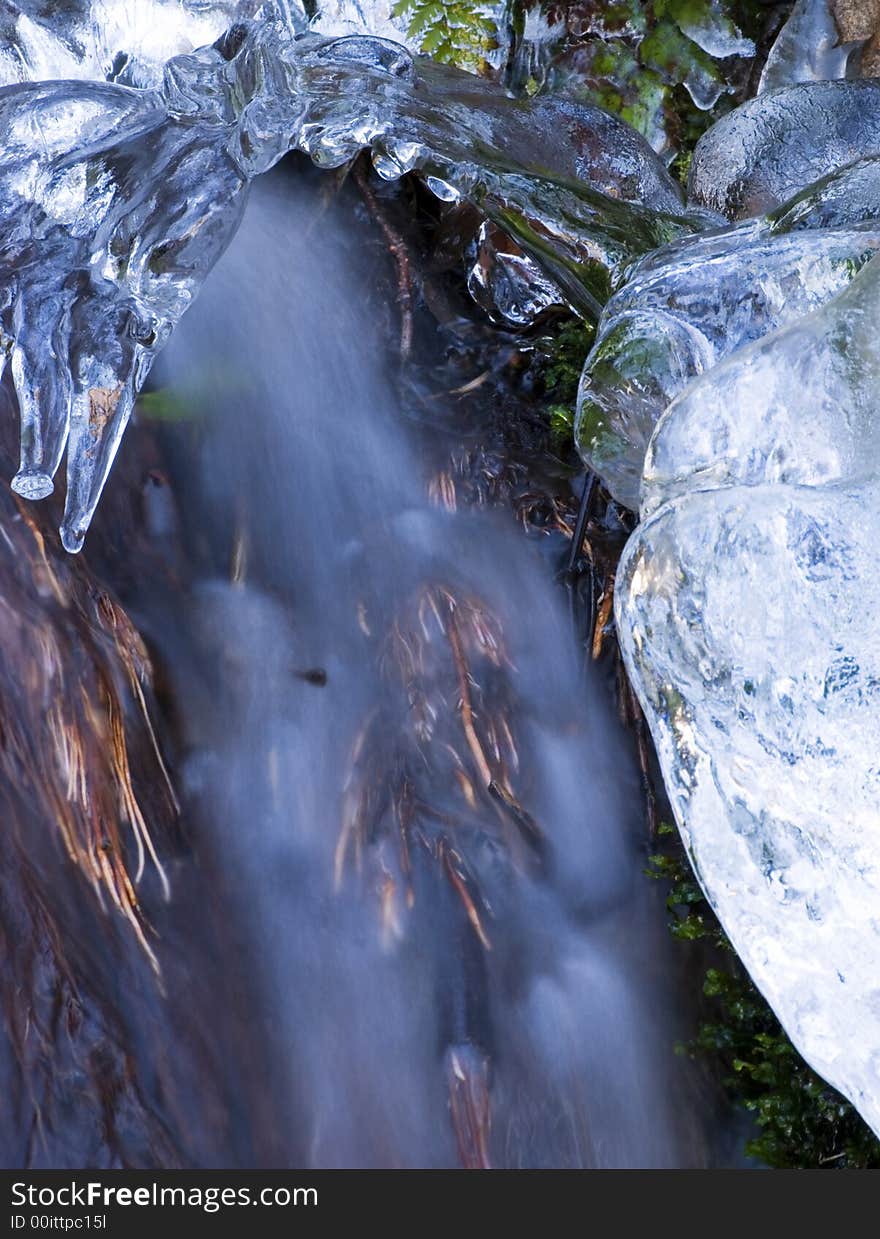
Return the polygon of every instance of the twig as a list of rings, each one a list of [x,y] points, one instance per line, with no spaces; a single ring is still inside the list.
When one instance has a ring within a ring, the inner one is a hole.
[[[459,690],[461,721],[467,743],[476,764],[484,788],[488,790],[493,782],[493,775],[475,728],[470,692],[468,671],[454,614],[450,611],[446,624],[446,631],[452,652]]]
[[[463,862],[461,856],[448,843],[445,839],[441,839],[439,846],[440,857],[448,878],[462,903],[471,926],[484,950],[491,951],[491,943],[482,925],[474,899],[468,888],[468,883],[463,870]]]
[[[451,1046],[447,1053],[447,1077],[452,1124],[461,1164],[466,1169],[491,1169],[488,1145],[490,1126],[489,1063],[471,1044]]]
[[[592,511],[593,501],[596,493],[598,481],[596,474],[589,472],[585,481],[580,501],[574,535],[571,542],[567,567],[567,574],[571,577],[576,574],[577,565],[583,546],[588,521]]]
[[[353,170],[353,175],[368,208],[383,234],[397,269],[397,289],[401,318],[400,361],[407,361],[411,351],[413,335],[413,298],[411,265],[407,245],[400,233],[394,228],[378,201],[371,187],[362,161],[356,161]]]
[[[600,657],[602,649],[605,628],[609,621],[613,604],[614,588],[614,575],[610,574],[607,578],[596,616],[592,638],[591,653],[594,660]]]
[[[624,669],[622,676],[622,685],[626,700],[627,717],[631,721],[636,740],[637,754],[646,804],[646,814],[648,823],[649,837],[652,841],[656,837],[658,827],[657,800],[650,768],[650,751],[645,717]]]

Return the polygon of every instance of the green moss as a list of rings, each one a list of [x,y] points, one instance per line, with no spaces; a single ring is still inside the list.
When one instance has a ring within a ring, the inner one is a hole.
[[[574,317],[562,321],[553,334],[542,337],[539,343],[547,356],[543,371],[544,394],[555,403],[573,406],[575,402],[581,373],[585,359],[592,346],[595,331],[592,326]]]
[[[574,408],[570,405],[552,404],[548,408],[549,425],[553,442],[557,447],[569,444],[572,438],[574,423]]]
[[[141,393],[138,398],[138,411],[141,416],[149,420],[172,422],[189,421],[197,415],[193,404],[176,389],[167,387]]]
[[[541,395],[552,437],[557,449],[570,448],[572,443],[577,393],[584,360],[591,348],[595,334],[593,326],[575,317],[558,320],[554,327],[529,342],[534,358],[531,369],[533,380]]]
[[[880,1168],[880,1144],[852,1106],[805,1064],[794,1048],[774,1014],[742,968],[695,878],[674,827],[660,826],[660,851],[650,858],[649,876],[668,884],[667,903],[671,933],[680,941],[702,944],[715,957],[704,977],[705,1016],[692,1042],[679,1049],[684,1053],[709,1060],[716,1067],[732,1100],[752,1113],[759,1134],[746,1145],[746,1153],[775,1168]]]

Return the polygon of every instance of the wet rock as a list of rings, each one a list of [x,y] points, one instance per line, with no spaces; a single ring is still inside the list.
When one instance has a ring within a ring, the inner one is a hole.
[[[842,42],[855,42],[871,39],[880,30],[880,3],[876,0],[829,0],[831,10]]]

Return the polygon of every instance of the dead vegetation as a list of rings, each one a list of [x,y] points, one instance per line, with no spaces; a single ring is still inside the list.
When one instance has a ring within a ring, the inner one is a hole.
[[[6,1100],[10,1120],[0,1139],[21,1142],[0,1150],[5,1165],[177,1164],[176,1147],[145,1099],[136,1051],[124,1024],[125,990],[143,1018],[160,1000],[160,954],[139,891],[149,888],[151,901],[168,897],[170,888],[162,855],[178,809],[150,717],[151,669],[144,643],[120,603],[93,577],[85,560],[64,554],[44,509],[17,498],[4,482],[0,487],[0,885],[0,950],[3,960],[1,1063],[12,1064]]]
[[[169,886],[134,779],[132,744],[139,748],[138,760],[153,802],[158,801],[160,827],[175,813],[176,804],[149,716],[146,694],[150,689],[150,663],[141,639],[122,607],[89,574],[83,562],[56,552],[40,526],[38,510],[3,487],[0,501],[0,778],[26,794],[33,811],[26,822],[13,819],[7,823],[29,847],[28,834],[39,827],[51,831],[91,888],[97,903],[123,916],[156,970],[158,965],[136,890],[150,864],[168,898]]]
[[[414,853],[440,867],[460,901],[464,913],[485,950],[491,948],[490,912],[466,855],[473,835],[491,832],[519,865],[534,865],[544,847],[540,829],[517,798],[516,782],[520,764],[512,714],[511,667],[499,622],[478,598],[458,596],[450,587],[431,585],[423,587],[396,615],[380,652],[380,668],[387,692],[356,738],[346,778],[342,827],[336,853],[336,883],[341,885],[347,867],[372,871],[372,881],[380,896],[385,933],[400,933],[405,912],[415,906]]]

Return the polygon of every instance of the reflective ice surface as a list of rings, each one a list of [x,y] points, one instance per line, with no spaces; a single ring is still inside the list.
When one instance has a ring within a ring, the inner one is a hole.
[[[618,575],[617,620],[627,663],[652,729],[679,826],[701,882],[738,953],[805,1058],[880,1130],[880,1000],[876,964],[880,936],[877,820],[880,681],[877,572],[880,363],[876,327],[880,298],[880,260],[875,260],[828,306],[734,355],[691,386],[665,413],[649,450],[644,489],[647,518],[628,544]]]
[[[697,144],[689,176],[689,194],[695,203],[712,208],[734,220],[748,217],[773,208],[806,186],[862,157],[880,154],[880,80],[806,82],[766,93],[751,100],[718,121]]]
[[[659,418],[687,384],[745,345],[798,318],[837,295],[880,247],[880,222],[872,221],[847,229],[793,229],[793,208],[781,212],[781,219],[755,221],[672,244],[636,265],[627,283],[606,305],[595,346],[585,365],[578,400],[575,440],[585,463],[600,475],[617,500],[636,510],[646,448]],[[700,427],[726,411],[706,409],[704,389],[698,385],[694,402]],[[748,439],[755,427],[744,424],[741,439]]]
[[[578,400],[576,439],[581,456],[624,505],[637,509],[644,455],[658,418],[685,387],[729,354],[812,311],[841,291],[876,251],[880,225],[880,156],[875,152],[880,114],[880,82],[815,82],[776,91],[745,104],[712,127],[698,145],[689,182],[693,202],[732,216],[751,216],[759,206],[768,211],[726,229],[713,228],[709,218],[701,235],[685,235],[633,263],[619,261],[614,270],[618,290],[604,306],[595,347],[586,363]]]
[[[651,512],[667,499],[706,487],[787,483],[811,486],[868,481],[877,474],[880,463],[880,420],[876,417],[880,392],[880,353],[877,346],[877,324],[880,313],[880,262],[871,262],[842,294],[820,310],[732,356],[693,384],[670,406],[658,424],[644,463],[643,512]]]
[[[839,228],[862,224],[880,217],[880,156],[867,156],[821,178],[769,214],[768,221],[772,230],[778,232],[796,231],[805,228]]]

